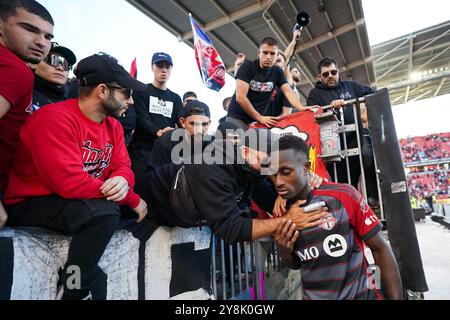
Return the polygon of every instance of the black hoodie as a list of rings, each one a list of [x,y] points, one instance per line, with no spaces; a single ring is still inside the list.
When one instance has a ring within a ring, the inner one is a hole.
[[[277,194],[273,184],[262,176],[254,172],[244,165],[238,164],[192,164],[185,166],[185,174],[196,206],[200,214],[207,222],[212,231],[228,243],[235,243],[241,241],[250,241],[252,237],[252,219],[242,217],[242,210],[239,205],[243,201],[250,195],[257,205],[264,210],[272,211]],[[167,226],[192,227],[184,224],[178,216],[185,213],[173,210],[169,201],[170,189],[180,166],[169,164],[157,168],[144,176],[135,188],[136,192],[149,204],[149,216],[159,224]]]
[[[59,86],[44,79],[36,75],[35,80],[33,92],[33,98],[32,103],[33,107],[33,111],[37,111],[41,107],[45,105],[50,104],[56,103],[67,99],[67,86]]]
[[[340,80],[337,86],[332,88],[327,87],[320,81],[316,82],[315,88],[312,89],[308,95],[307,104],[309,106],[317,105],[322,106],[329,105],[333,100],[337,100],[341,99],[348,100],[362,97],[366,95],[374,93],[374,91],[368,86],[362,84],[356,81],[348,80]],[[354,116],[352,108],[344,108],[344,119],[346,124],[350,124],[355,123]]]

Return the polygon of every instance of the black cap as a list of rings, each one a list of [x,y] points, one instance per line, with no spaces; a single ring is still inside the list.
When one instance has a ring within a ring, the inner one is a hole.
[[[74,53],[69,49],[67,47],[61,46],[56,43],[52,43],[52,46],[50,50],[50,53],[57,53],[59,54],[67,60],[70,66],[74,66],[77,61],[77,59]]]
[[[74,72],[79,81],[81,86],[96,86],[100,84],[106,84],[116,82],[125,88],[140,91],[146,89],[146,85],[141,82],[134,79],[118,62],[116,58],[103,53],[95,54],[84,59],[79,62]]]
[[[193,97],[197,99],[197,97],[196,93],[192,91],[190,91],[186,92],[183,96],[183,103],[187,98],[192,97]]]
[[[186,118],[192,115],[204,115],[208,117],[210,117],[210,112],[209,108],[205,103],[201,102],[198,100],[189,100],[183,108],[182,115],[182,117]]]

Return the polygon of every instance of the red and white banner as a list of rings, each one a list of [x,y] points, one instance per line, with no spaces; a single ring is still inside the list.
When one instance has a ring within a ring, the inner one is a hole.
[[[217,51],[213,46],[212,42],[206,34],[192,17],[190,13],[189,15],[194,37],[194,47],[197,64],[204,84],[210,89],[218,91],[225,85],[226,70],[222,60]]]
[[[322,153],[320,131],[320,126],[316,123],[313,112],[300,112],[287,116],[281,117],[276,126],[270,129],[272,133],[276,134],[279,137],[290,134],[298,136],[307,142],[309,149],[309,156],[311,164],[311,172],[318,174],[320,177],[325,178],[331,181],[331,179],[325,165],[320,157]],[[257,122],[256,124],[251,125],[252,128],[266,128]]]

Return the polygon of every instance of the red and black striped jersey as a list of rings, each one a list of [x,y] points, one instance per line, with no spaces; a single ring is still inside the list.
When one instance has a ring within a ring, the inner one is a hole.
[[[360,299],[364,300],[381,299],[381,295],[368,281],[368,264],[364,254],[364,241],[366,241],[382,230],[382,226],[376,216],[356,189],[350,185],[330,183],[323,185],[318,189],[312,191],[309,203],[324,201],[329,210],[320,225],[301,231],[295,244],[293,253],[300,265],[303,288],[303,299],[325,299],[329,300]]]

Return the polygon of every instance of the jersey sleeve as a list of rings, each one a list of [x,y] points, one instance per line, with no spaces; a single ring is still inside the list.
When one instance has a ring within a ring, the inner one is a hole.
[[[375,214],[372,210],[368,205],[363,196],[352,186],[347,186],[350,190],[349,194],[347,198],[348,202],[350,203],[350,207],[347,211],[349,215],[351,225],[353,226],[357,234],[361,237],[363,241],[367,241],[381,230],[382,226]]]

